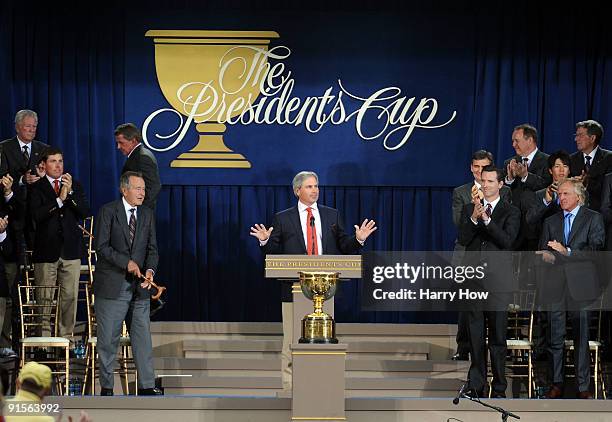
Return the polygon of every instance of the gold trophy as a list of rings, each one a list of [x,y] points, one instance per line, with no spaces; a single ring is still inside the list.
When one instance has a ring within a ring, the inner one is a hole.
[[[199,136],[198,143],[189,151],[181,154],[171,162],[171,167],[192,168],[250,168],[251,164],[242,154],[235,152],[226,146],[223,137],[226,127],[219,117],[230,118],[238,116],[250,107],[261,92],[262,80],[266,74],[267,58],[260,53],[268,50],[270,39],[279,37],[278,33],[271,31],[219,31],[197,30],[148,30],[144,36],[152,37],[155,45],[155,63],[158,82],[165,98],[176,111],[188,117],[192,114]],[[256,62],[255,69],[248,67]],[[231,66],[223,67],[229,62]]]
[[[337,286],[339,272],[299,272],[300,280],[300,284],[303,294],[309,299],[313,300],[314,306],[314,312],[305,316],[302,320],[302,335],[298,343],[330,343],[335,344],[339,342],[335,335],[335,323],[332,317],[322,311],[324,301],[334,296]]]

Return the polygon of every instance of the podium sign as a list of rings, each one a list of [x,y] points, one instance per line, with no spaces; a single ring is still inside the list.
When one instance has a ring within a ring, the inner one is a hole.
[[[361,278],[362,274],[362,259],[361,255],[267,255],[265,261],[265,278],[291,279],[299,279],[299,272],[331,271],[340,273],[340,278]]]

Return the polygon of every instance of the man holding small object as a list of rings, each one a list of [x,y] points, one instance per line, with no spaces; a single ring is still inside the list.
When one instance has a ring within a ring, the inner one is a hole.
[[[154,212],[143,204],[145,196],[145,181],[140,173],[127,171],[121,175],[120,182],[121,199],[106,204],[100,209],[94,229],[94,239],[97,256],[96,269],[94,276],[95,309],[97,320],[97,342],[99,357],[101,394],[105,396],[113,395],[114,378],[113,373],[123,320],[127,322],[138,376],[139,395],[163,395],[162,391],[155,387],[150,328],[150,289],[157,266],[158,260]]]

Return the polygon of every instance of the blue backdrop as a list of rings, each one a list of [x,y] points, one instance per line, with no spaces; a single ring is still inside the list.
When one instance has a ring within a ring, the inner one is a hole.
[[[146,29],[204,29],[273,30],[281,35],[272,45],[287,45],[293,53],[285,62],[296,80],[295,97],[320,95],[340,78],[350,91],[366,96],[385,86],[398,86],[407,97],[436,97],[439,103],[439,123],[445,122],[455,110],[456,118],[442,129],[416,129],[407,144],[393,153],[382,148],[381,139],[365,142],[356,133],[354,124],[328,125],[315,135],[290,125],[230,125],[227,138],[254,163],[251,171],[173,170],[167,166],[173,155],[158,154],[163,186],[158,203],[158,235],[161,257],[158,279],[169,285],[168,305],[159,318],[170,320],[208,320],[263,321],[280,319],[279,288],[263,278],[263,262],[255,240],[248,235],[249,226],[256,222],[270,223],[274,212],[295,204],[289,184],[294,172],[306,168],[319,172],[323,186],[320,203],[339,208],[348,227],[366,217],[375,218],[380,228],[365,247],[370,250],[419,250],[452,248],[455,233],[450,214],[451,188],[468,181],[470,152],[483,147],[490,150],[501,160],[513,154],[510,137],[513,126],[528,121],[540,129],[542,150],[550,152],[560,148],[574,151],[574,122],[592,117],[608,128],[612,118],[610,31],[603,10],[581,6],[554,12],[526,1],[484,8],[449,5],[403,5],[385,1],[359,7],[353,2],[331,7],[315,1],[308,8],[270,1],[234,2],[173,1],[171,9],[156,1],[127,6],[105,3],[65,7],[53,5],[26,10],[21,3],[9,1],[0,4],[0,132],[5,139],[14,135],[13,118],[17,109],[30,108],[39,112],[39,138],[65,150],[66,169],[84,184],[94,209],[118,196],[116,185],[124,158],[116,151],[112,131],[117,124],[131,120],[140,125],[153,110],[167,106],[156,82],[151,39],[143,37]],[[356,282],[340,288],[337,301],[337,321],[442,321],[447,315],[360,312]],[[193,127],[190,132],[192,141],[181,144],[181,153],[196,143]]]

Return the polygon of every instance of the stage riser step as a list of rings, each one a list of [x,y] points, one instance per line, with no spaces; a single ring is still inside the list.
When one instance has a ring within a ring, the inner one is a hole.
[[[159,370],[182,370],[186,371],[201,370],[279,370],[282,361],[278,358],[261,359],[247,358],[216,358],[194,359],[171,357],[154,358],[154,367]],[[461,374],[469,369],[469,361],[434,361],[430,360],[424,361],[407,360],[401,359],[374,359],[370,360],[364,359],[346,359],[346,371],[351,372],[361,371],[366,372],[405,372],[450,373],[456,372]]]
[[[276,397],[280,389],[233,389],[211,388],[164,388],[164,395],[193,395],[216,396],[252,397],[267,397],[272,398]]]
[[[208,376],[213,377],[262,377],[277,376],[280,372],[280,368],[274,370],[226,369],[204,370],[195,369],[189,370],[178,370],[160,369],[156,368],[155,372],[157,376],[170,375],[190,375],[196,377]],[[383,378],[399,378],[408,376],[437,379],[464,379],[466,376],[466,372],[435,373],[427,372],[387,372],[365,371],[346,371],[346,378],[372,378],[376,379]]]
[[[249,389],[243,389],[239,390],[233,389],[205,388],[164,388],[165,395],[186,395],[191,396],[196,395],[213,396],[222,395],[241,397],[276,397],[281,390]],[[452,398],[456,395],[456,391],[439,391],[417,390],[346,390],[345,398],[361,398],[365,397],[372,398],[376,397],[395,398],[416,398],[420,397],[435,398]]]
[[[216,359],[229,358],[233,359],[237,358],[246,359],[265,359],[269,360],[278,358],[281,354],[278,352],[240,352],[242,351],[230,352],[207,351],[201,350],[199,351],[194,350],[190,351],[185,351],[183,357],[189,359],[209,359],[213,358]]]
[[[157,357],[181,357],[202,358],[204,353],[208,355],[217,354],[252,353],[280,353],[282,346],[282,342],[274,340],[184,340],[177,342],[171,343],[156,347],[153,354]],[[348,357],[385,357],[389,359],[393,357],[409,358],[414,357],[418,359],[427,358],[430,352],[430,344],[425,342],[390,341],[361,341],[348,344]]]
[[[154,373],[158,376],[167,375],[191,375],[195,377],[209,376],[212,377],[261,377],[280,376],[280,367],[273,370],[262,370],[240,369],[224,369],[202,370],[198,369],[186,370],[160,369],[156,368]]]
[[[416,398],[420,397],[427,398],[452,398],[456,395],[457,391],[450,390],[446,391],[442,390],[441,391],[435,390],[346,390],[345,397],[350,398],[372,398],[376,397],[393,398]]]

